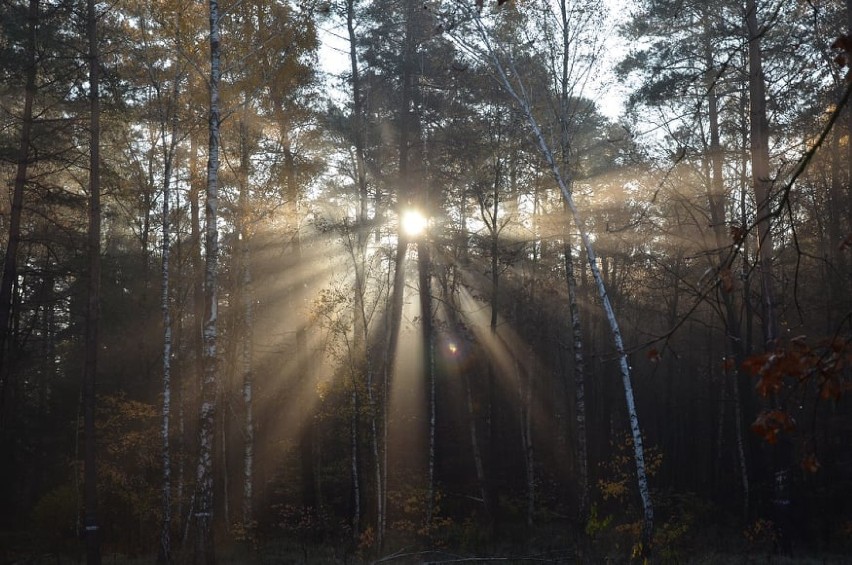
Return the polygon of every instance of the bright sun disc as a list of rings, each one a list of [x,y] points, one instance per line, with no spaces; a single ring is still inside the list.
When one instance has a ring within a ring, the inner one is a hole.
[[[427,226],[427,218],[417,210],[406,210],[401,217],[401,226],[404,233],[410,237],[417,237],[423,234]]]

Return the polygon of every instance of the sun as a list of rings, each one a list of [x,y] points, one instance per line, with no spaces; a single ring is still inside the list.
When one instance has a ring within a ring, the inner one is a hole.
[[[412,238],[420,237],[426,230],[428,223],[427,218],[420,212],[413,209],[405,210],[400,218],[401,228],[404,234]]]

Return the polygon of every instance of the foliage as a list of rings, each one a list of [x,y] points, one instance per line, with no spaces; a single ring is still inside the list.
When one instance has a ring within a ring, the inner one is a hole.
[[[594,494],[588,514],[575,524],[578,425],[572,384],[565,252],[582,226],[600,251],[597,261],[620,319],[633,374],[658,522],[652,548],[662,561],[686,560],[703,532],[727,523],[736,531],[723,540],[770,552],[776,527],[766,519],[743,524],[721,512],[767,505],[761,447],[742,435],[748,429],[776,449],[792,441],[802,472],[792,495],[814,501],[802,519],[842,550],[849,549],[848,447],[851,352],[850,126],[841,118],[820,147],[813,146],[847,82],[851,45],[843,2],[760,3],[771,135],[774,225],[771,264],[780,322],[789,336],[757,354],[764,296],[755,222],[760,218],[751,185],[747,48],[741,2],[639,1],[615,35],[599,0],[496,2],[302,2],[255,0],[223,3],[222,161],[219,381],[213,454],[219,538],[254,559],[311,561],[376,557],[391,547],[479,550],[562,542],[584,532],[600,556],[627,559],[639,536],[633,445],[622,430],[625,409],[612,378],[613,349],[591,283],[584,250],[573,255],[588,378],[585,427]],[[160,319],[156,297],[164,182],[171,181],[172,257],[168,303],[173,315],[172,478],[174,544],[182,537],[192,498],[197,442],[200,322],[198,307],[205,165],[207,21],[204,5],[162,0],[105,5],[101,41],[107,105],[103,118],[103,265],[98,387],[100,521],[108,549],[149,558],[161,527]],[[77,424],[85,303],[86,93],[83,23],[74,3],[40,0],[36,92],[21,234],[2,380],[10,410],[0,417],[2,541],[75,557],[81,509],[77,462],[82,436]],[[449,348],[436,348],[436,495],[427,499],[424,431],[430,406],[410,362],[420,357],[410,345],[423,328],[413,276],[416,247],[400,248],[396,214],[406,203],[423,201],[430,211],[434,320]],[[8,0],[0,20],[0,177],[14,185],[27,71],[27,0]],[[483,37],[505,44],[548,142],[553,142],[584,217],[581,227],[568,222],[552,178],[481,52]],[[240,365],[247,331],[252,333],[255,514],[248,524],[238,521],[247,434]],[[533,528],[527,526],[517,367],[531,377],[529,427],[535,474]],[[353,42],[341,76],[324,76],[320,40],[351,32]],[[251,255],[254,326],[246,329],[244,281],[238,275],[243,249]],[[631,100],[618,120],[594,95],[623,89]],[[385,367],[394,322],[402,336],[398,367]],[[389,486],[387,533],[376,518],[379,486]],[[813,147],[813,159],[788,188],[793,163]],[[392,320],[394,272],[402,273],[399,320]],[[620,79],[610,85],[606,65],[623,49]],[[9,201],[0,202],[1,243],[8,244]],[[166,179],[162,151],[175,141],[173,178]],[[358,472],[361,516],[354,516],[353,460]],[[490,36],[470,31],[477,7]]]
[[[72,484],[66,483],[44,494],[34,507],[30,517],[31,527],[35,538],[40,540],[43,549],[56,554],[70,554],[76,552],[80,523],[80,496]]]
[[[789,402],[802,402],[802,398],[812,395],[819,401],[836,403],[852,389],[850,370],[852,366],[852,340],[840,335],[809,345],[805,336],[794,338],[768,352],[752,356],[744,361],[743,368],[757,380],[755,387],[761,397],[775,399],[781,407],[762,410],[751,425],[751,430],[769,444],[777,444],[780,434],[790,434],[798,429],[797,423],[786,406]],[[805,472],[816,473],[822,466],[813,451],[804,451],[800,458],[800,465]]]
[[[127,553],[143,553],[152,542],[160,517],[160,493],[155,478],[160,476],[160,446],[157,408],[150,404],[132,400],[122,394],[114,396],[104,396],[99,399],[97,424],[100,444],[102,448],[98,472],[98,486],[104,509],[105,528],[111,540]]]
[[[392,516],[401,516],[394,519],[391,528],[405,538],[417,540],[421,543],[425,542],[436,547],[446,547],[455,525],[453,518],[443,514],[441,503],[445,497],[439,488],[434,491],[433,513],[431,522],[425,520],[428,501],[428,490],[410,485],[389,494],[389,500]]]

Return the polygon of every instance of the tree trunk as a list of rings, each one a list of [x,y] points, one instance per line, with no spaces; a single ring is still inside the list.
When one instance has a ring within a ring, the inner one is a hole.
[[[84,503],[85,509],[85,540],[88,565],[100,565],[101,560],[99,527],[97,517],[97,479],[95,421],[96,388],[100,311],[100,277],[101,269],[100,254],[101,220],[100,197],[100,128],[99,61],[97,18],[95,0],[87,0],[87,11],[90,102],[90,138],[89,219],[87,247],[89,261],[85,337],[83,386],[85,446]]]
[[[532,383],[527,368],[523,367],[519,359],[515,357],[514,361],[516,377],[518,385],[518,392],[521,440],[521,444],[523,455],[526,484],[526,525],[531,528],[534,523],[535,501],[535,458],[532,431]]]
[[[253,298],[250,262],[250,232],[248,219],[249,211],[249,188],[250,160],[246,119],[241,119],[239,127],[240,131],[240,165],[239,169],[240,183],[237,232],[240,252],[239,275],[239,292],[241,296],[242,318],[240,337],[241,343],[241,367],[244,416],[243,491],[243,526],[246,532],[253,530],[253,504],[254,432],[253,409]]]
[[[7,367],[8,359],[6,353],[9,338],[13,288],[18,276],[17,257],[20,240],[20,227],[30,154],[31,135],[33,120],[33,108],[36,91],[37,63],[37,36],[39,17],[39,0],[30,0],[28,8],[27,57],[26,79],[20,140],[9,222],[9,232],[3,267],[2,280],[0,280],[0,431],[5,429],[14,400],[10,401],[7,396],[13,376],[13,372]]]
[[[356,373],[353,369],[352,373],[353,377],[350,407],[351,412],[350,419],[350,474],[352,485],[352,500],[353,504],[352,521],[352,532],[354,540],[358,540],[361,533],[361,496],[358,449],[359,424],[359,414],[360,408],[357,388],[358,384],[354,377]]]
[[[778,323],[775,305],[775,296],[772,272],[773,241],[771,219],[771,195],[772,181],[770,177],[768,143],[769,136],[766,109],[765,85],[762,64],[761,39],[765,29],[758,24],[756,0],[746,0],[746,19],[748,34],[751,159],[753,187],[756,203],[756,220],[758,240],[757,252],[761,284],[761,309],[764,346],[768,350],[774,349],[778,338]]]
[[[177,140],[177,114],[173,113],[172,118],[171,130],[167,138],[164,123],[161,132],[161,140],[164,146],[164,164],[162,218],[162,233],[161,296],[161,308],[163,320],[163,378],[162,418],[161,427],[163,479],[162,490],[162,522],[160,551],[158,562],[171,562],[171,461],[170,438],[171,401],[172,389],[171,385],[172,337],[172,324],[169,295],[170,279],[170,242],[171,234],[169,201],[171,197],[170,183]],[[177,101],[178,87],[178,80],[176,76],[172,100]]]
[[[220,65],[219,0],[209,0],[210,42],[210,59],[211,63],[210,82],[209,134],[207,176],[207,187],[205,203],[205,261],[204,294],[205,304],[202,334],[202,373],[199,433],[199,461],[197,471],[197,486],[196,533],[195,560],[198,565],[207,565],[215,562],[213,531],[213,463],[216,386],[218,377],[217,356],[217,329],[218,307],[217,288],[218,266],[218,183],[220,124],[219,95]]]
[[[434,480],[435,456],[436,396],[436,388],[434,362],[433,330],[431,285],[431,266],[429,245],[428,241],[418,241],[418,264],[422,333],[423,363],[424,375],[429,388],[429,441],[426,526],[431,526],[434,510]]]
[[[552,173],[567,204],[585,247],[588,261],[604,310],[618,357],[634,448],[634,458],[636,467],[638,487],[643,510],[642,542],[644,551],[649,551],[653,530],[653,509],[645,466],[643,440],[636,411],[629,363],[620,329],[604,281],[597,263],[597,259],[591,239],[585,229],[571,192],[568,187],[554,156],[534,115],[529,100],[522,83],[518,83],[517,91],[508,76],[504,65],[491,44],[491,40],[479,16],[475,15],[475,22],[478,27],[480,37],[484,42],[498,79],[504,89],[522,110],[536,142]],[[512,76],[521,76],[514,67],[513,62],[509,60]]]
[[[589,505],[589,488],[588,455],[586,421],[585,379],[586,372],[585,365],[582,329],[577,298],[577,285],[574,273],[573,251],[570,239],[566,239],[564,247],[566,275],[566,280],[568,288],[569,310],[572,328],[573,378],[575,396],[574,403],[576,434],[575,447],[577,463],[578,504],[577,515],[580,523],[585,523]],[[566,375],[566,389],[570,389],[570,381]]]
[[[574,271],[573,253],[570,232],[566,229],[564,248],[567,286],[572,333],[574,403],[576,430],[575,450],[577,462],[577,486],[578,490],[577,513],[580,524],[585,523],[589,502],[588,456],[586,424],[585,383],[585,367],[581,318],[577,300],[577,286]],[[569,88],[571,29],[568,14],[568,5],[566,0],[560,0],[560,8],[562,40],[559,117],[562,170],[568,188],[572,190],[571,159],[571,134],[569,120],[570,113],[569,104]],[[566,374],[566,391],[571,388]]]
[[[733,263],[736,257],[736,249],[727,242],[726,221],[724,206],[725,199],[723,170],[724,164],[724,155],[720,140],[720,134],[717,87],[719,81],[709,40],[710,28],[709,16],[705,15],[704,25],[705,61],[707,69],[705,79],[707,90],[708,112],[710,132],[710,181],[707,194],[710,217],[717,252],[715,268],[721,272],[727,271],[732,278]],[[745,359],[741,327],[741,323],[737,315],[732,293],[722,287],[720,296],[724,307],[724,326],[727,339],[727,349],[733,352],[735,367],[733,371],[733,393],[737,458],[740,470],[744,513],[748,514],[750,493],[749,484],[746,445],[743,440],[742,413],[739,386],[740,375],[736,369]],[[728,379],[727,370],[724,378]]]
[[[370,408],[370,431],[374,463],[376,508],[376,546],[381,549],[384,543],[385,503],[385,490],[382,458],[381,454],[386,448],[379,433],[378,411],[373,379],[374,373],[369,352],[369,334],[365,302],[366,286],[365,257],[367,240],[369,236],[367,225],[368,221],[369,194],[366,172],[364,132],[360,74],[357,55],[357,46],[355,30],[355,11],[354,0],[346,0],[346,11],[351,77],[352,101],[352,131],[355,150],[355,172],[359,195],[359,209],[357,227],[357,241],[353,259],[356,277],[356,318],[355,331],[356,339],[363,340],[360,347],[354,348],[359,355],[359,362],[363,361],[367,376],[366,386]]]

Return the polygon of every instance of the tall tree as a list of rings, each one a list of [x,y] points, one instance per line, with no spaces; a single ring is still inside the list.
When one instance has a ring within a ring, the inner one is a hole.
[[[499,47],[491,32],[478,11],[469,10],[479,44],[473,47],[473,52],[494,69],[498,81],[523,114],[537,147],[548,166],[570,211],[574,225],[578,229],[605,314],[618,359],[629,420],[638,487],[643,511],[641,543],[644,551],[649,551],[653,532],[653,504],[648,483],[643,440],[636,409],[629,361],[621,330],[607,288],[600,270],[592,241],[586,229],[573,195],[563,175],[562,169],[536,118],[531,99],[525,85],[524,73],[520,72],[512,55]]]
[[[37,58],[37,37],[39,21],[39,0],[30,0],[27,16],[27,42],[26,49],[27,63],[25,71],[24,106],[21,118],[21,130],[16,172],[12,195],[12,204],[9,222],[9,232],[0,282],[0,431],[4,428],[5,421],[8,417],[6,405],[7,391],[11,388],[9,382],[13,375],[7,366],[6,350],[8,343],[8,339],[13,287],[18,276],[17,259],[21,236],[21,218],[24,200],[24,191],[27,179],[30,154],[31,134],[33,122],[33,106],[36,93]]]
[[[99,565],[101,561],[100,537],[97,510],[97,470],[96,461],[97,447],[95,433],[96,384],[99,343],[101,258],[100,151],[100,61],[98,35],[98,17],[95,0],[87,0],[88,63],[90,96],[89,183],[89,219],[87,243],[88,267],[83,378],[83,401],[85,441],[85,473],[84,477],[85,535],[86,552],[88,565]]]
[[[756,0],[746,0],[746,25],[748,36],[748,55],[750,114],[750,136],[752,179],[756,205],[756,218],[758,245],[757,253],[760,267],[761,293],[761,305],[764,346],[771,350],[777,345],[778,333],[778,322],[772,269],[773,241],[771,216],[772,212],[772,202],[771,198],[772,182],[769,157],[769,129],[767,115],[765,81],[763,66],[762,38],[766,30],[765,25],[758,19],[758,9]]]
[[[215,563],[215,549],[213,535],[213,463],[215,412],[218,374],[217,341],[218,299],[217,295],[219,242],[218,237],[218,226],[220,111],[219,103],[221,67],[220,20],[218,0],[209,0],[210,49],[209,110],[208,125],[209,131],[206,196],[205,201],[205,233],[204,316],[202,328],[202,374],[199,431],[199,458],[196,477],[197,507],[195,511],[196,531],[195,563],[206,565]]]

